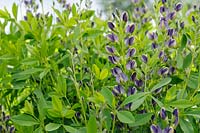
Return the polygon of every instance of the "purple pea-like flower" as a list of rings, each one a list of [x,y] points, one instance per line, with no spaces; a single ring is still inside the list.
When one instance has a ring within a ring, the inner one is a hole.
[[[27,16],[24,16],[24,20],[27,21],[28,17],[27,19]]]
[[[173,113],[172,113],[175,119],[173,123],[176,127],[177,126],[179,122],[179,112],[177,108],[173,110]]]
[[[118,85],[114,87],[112,91],[112,93],[116,96],[120,94],[123,94],[125,92],[123,86],[119,85]]]
[[[166,66],[165,68],[161,68],[158,72],[159,75],[166,75],[168,72],[168,68]]]
[[[167,2],[167,0],[162,0],[162,2],[163,4]]]
[[[112,55],[114,56],[108,56],[109,61],[114,64],[117,64],[119,60],[119,57]]]
[[[161,130],[160,126],[154,125],[154,124],[150,126],[151,132],[154,133],[162,133],[162,128]]]
[[[175,31],[174,29],[168,29],[167,31],[167,35],[171,37],[174,35]]]
[[[134,48],[130,49],[128,49],[126,56],[126,58],[129,58],[134,56],[136,52],[136,49]]]
[[[132,103],[129,103],[125,105],[125,109],[126,109],[130,110],[132,105]]]
[[[24,3],[26,6],[30,3],[29,2],[28,0],[25,0]]]
[[[175,71],[175,67],[171,66],[169,68],[169,73],[170,75],[174,73]]]
[[[118,41],[118,37],[113,33],[109,34],[107,36],[110,41],[114,42]]]
[[[174,129],[171,127],[166,127],[163,131],[163,133],[174,133]]]
[[[173,115],[176,117],[178,117],[179,112],[177,108],[173,110]]]
[[[115,50],[115,49],[112,45],[112,47],[107,45],[106,47],[106,51],[109,53],[114,54]]]
[[[159,47],[158,46],[154,41],[151,46],[153,48],[151,49],[155,49]]]
[[[132,60],[128,61],[128,63],[126,65],[126,69],[129,70],[130,70],[136,67],[137,64],[136,63],[134,60]]]
[[[156,40],[158,37],[156,32],[151,32],[153,33],[148,33],[148,38],[151,40]]]
[[[177,12],[181,10],[182,9],[182,5],[183,4],[179,3],[175,5],[175,9]]]
[[[143,81],[141,79],[137,80],[139,79],[135,79],[135,84],[138,88],[139,87],[143,86]]]
[[[115,77],[120,75],[121,72],[122,74],[122,70],[118,67],[113,67],[115,68],[111,69],[111,71],[113,75],[114,77],[115,75]]]
[[[14,133],[15,129],[14,125],[13,127],[12,125],[10,128],[10,133]]]
[[[167,114],[165,108],[161,108],[160,113],[160,117],[164,120],[167,118]]]
[[[181,22],[180,25],[180,26],[183,30],[184,26],[184,22]]]
[[[136,75],[136,72],[134,72],[133,74],[132,72],[130,79],[131,81],[135,81],[137,73]]]
[[[165,62],[167,62],[168,58],[166,55],[164,55],[163,60]]]
[[[172,20],[175,18],[176,13],[175,12],[171,12],[167,15],[168,21],[169,19]]]
[[[196,20],[194,16],[192,16],[192,21],[195,23]]]
[[[135,24],[131,24],[133,25],[129,25],[126,27],[126,31],[127,33],[131,33],[132,34],[134,32],[135,28]]]
[[[123,73],[120,73],[120,78],[121,76],[122,81],[127,82],[128,81],[128,77]]]
[[[160,9],[160,13],[163,13],[167,11],[165,10],[167,10],[165,6],[161,6]]]
[[[132,86],[131,85],[128,89],[127,97],[128,96],[135,94],[137,91],[138,90],[134,87]]]
[[[177,44],[176,43],[175,39],[170,38],[166,43],[168,47],[173,47]]]
[[[115,26],[113,23],[114,22],[108,22],[108,27],[112,30],[114,30]]]
[[[147,56],[143,54],[141,57],[141,60],[145,63],[149,62],[148,61],[148,57]]]
[[[161,17],[160,22],[159,26],[160,24],[160,28],[168,28],[168,22],[166,18],[165,17]]]
[[[133,44],[134,40],[134,37],[129,37],[131,38],[126,39],[126,45],[130,45],[129,46]]]
[[[125,22],[129,21],[128,20],[128,14],[129,13],[126,12],[122,13],[122,20]]]
[[[164,57],[165,54],[163,50],[161,51],[160,51],[158,56],[160,59]]]

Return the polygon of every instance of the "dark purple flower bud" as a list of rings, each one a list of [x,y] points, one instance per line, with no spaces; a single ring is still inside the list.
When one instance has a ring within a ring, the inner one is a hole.
[[[24,16],[24,20],[27,21],[27,16]]]
[[[128,77],[123,73],[120,73],[121,80],[124,82],[127,82],[128,81]]]
[[[183,4],[179,3],[175,5],[175,9],[177,12],[181,10],[182,9],[182,5]]]
[[[113,46],[111,47],[107,45],[106,47],[106,51],[109,53],[113,54],[115,52],[115,48]]]
[[[139,80],[135,79],[135,84],[138,88],[139,87],[143,86],[143,82],[140,78]]]
[[[117,64],[118,60],[119,62],[119,57],[112,55],[114,56],[108,56],[109,61],[114,64]]]
[[[155,107],[157,103],[156,102],[156,101],[152,99],[152,103],[153,107]]]
[[[192,20],[195,24],[195,18],[196,17],[192,16]]]
[[[159,88],[154,91],[155,93],[156,94],[160,93],[162,89],[163,88]]]
[[[136,67],[137,64],[136,63],[134,60],[130,60],[126,65],[126,69],[129,70],[130,70]]]
[[[181,22],[180,25],[180,26],[183,30],[184,26],[184,22]]]
[[[168,20],[167,22],[166,18],[162,17],[160,20],[160,28],[168,28]]]
[[[107,35],[108,39],[111,39],[109,40],[113,42],[118,41],[118,37],[113,33]]]
[[[176,43],[175,39],[170,38],[166,43],[168,47],[173,47],[177,44]]]
[[[143,54],[141,58],[141,60],[145,63],[149,62],[148,61],[148,57],[147,56]]]
[[[80,118],[81,114],[79,111],[75,113],[75,116],[78,118]]]
[[[165,108],[161,108],[160,113],[160,117],[164,120],[167,118],[167,114]]]
[[[154,41],[151,46],[152,46],[152,49],[154,49],[158,48],[158,46]]]
[[[153,32],[154,33],[149,33],[148,36],[150,40],[156,40],[158,36],[157,37],[157,33]]]
[[[175,12],[171,12],[167,15],[168,21],[169,19],[172,20],[175,18],[176,13]]]
[[[115,77],[120,75],[121,72],[122,74],[122,70],[118,67],[116,67],[112,69],[111,70],[112,73]]]
[[[170,65],[169,72],[170,75],[174,73],[175,71],[175,67],[171,66]]]
[[[175,31],[174,29],[168,29],[167,31],[167,35],[171,37],[174,35]]]
[[[10,116],[5,116],[5,121],[6,121],[10,120]]]
[[[166,75],[168,72],[168,68],[167,67],[165,68],[161,68],[158,72],[159,75]]]
[[[115,27],[113,23],[112,22],[108,22],[108,27],[112,30],[114,30]]]
[[[160,126],[157,126],[153,124],[153,126],[152,124],[150,128],[152,133],[162,133],[162,128],[161,130]]]
[[[177,117],[175,117],[174,123],[173,121],[174,126],[177,126],[179,122],[179,118]]]
[[[168,58],[166,55],[164,55],[163,60],[165,62],[167,62]]]
[[[132,105],[132,103],[129,103],[125,105],[125,109],[126,109],[130,110]]]
[[[161,6],[160,9],[160,13],[162,13],[166,12],[166,7],[165,6]]]
[[[118,85],[114,87],[112,91],[112,93],[116,96],[120,94],[123,94],[125,92],[123,87],[120,85]]]
[[[132,25],[128,25],[126,28],[126,32],[129,33],[133,34],[131,33],[133,33],[135,29],[135,25],[133,23]]]
[[[134,37],[129,37],[131,38],[126,39],[126,45],[130,45],[129,46],[133,44],[134,40]]]
[[[26,6],[30,3],[29,2],[28,0],[25,0],[24,3]]]
[[[179,112],[177,108],[173,110],[173,115],[176,117],[178,117]]]
[[[131,81],[135,81],[136,77],[136,72],[132,73],[132,74],[130,78]]]
[[[125,22],[129,21],[128,20],[128,13],[126,12],[125,11],[122,15],[122,20]]]
[[[162,2],[163,4],[167,2],[167,0],[162,0]]]
[[[129,96],[135,94],[137,91],[138,90],[134,87],[130,86],[128,90],[127,96]]]
[[[126,56],[126,58],[129,58],[135,55],[136,51],[136,49],[134,48],[130,49],[128,49]]]
[[[158,56],[160,59],[164,57],[164,51],[160,51],[159,55]]]
[[[174,133],[174,129],[171,127],[167,127],[164,129],[164,133]]]
[[[13,127],[12,125],[10,128],[10,133],[14,133],[15,129],[14,125]]]

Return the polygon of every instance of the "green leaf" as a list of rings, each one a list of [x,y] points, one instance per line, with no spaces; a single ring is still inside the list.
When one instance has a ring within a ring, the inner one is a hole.
[[[128,125],[132,127],[136,126],[140,126],[145,124],[149,122],[150,121],[153,114],[154,113],[147,113],[143,114],[137,114],[135,117],[135,122]]]
[[[184,99],[179,99],[175,101],[169,103],[170,106],[180,108],[187,108],[193,106],[192,102],[188,100]]]
[[[180,119],[180,126],[183,132],[186,133],[194,133],[194,130],[192,125],[191,122],[185,120],[181,118]]]
[[[183,69],[185,69],[190,66],[190,65],[192,62],[192,54],[190,52],[185,58],[183,62]]]
[[[93,16],[95,12],[93,11],[95,10],[87,10],[84,12],[82,12],[81,17],[82,20],[84,20],[88,19]]]
[[[95,116],[91,116],[89,119],[87,126],[87,133],[97,133],[97,129],[96,118]]]
[[[183,65],[183,58],[181,52],[178,51],[176,59],[177,63],[177,67],[178,69],[182,69]]]
[[[75,16],[76,16],[76,7],[74,3],[72,6],[72,15]]]
[[[135,101],[141,98],[142,97],[143,97],[148,94],[150,93],[142,92],[141,93],[137,93],[126,98],[121,105],[123,106],[127,104]]]
[[[67,110],[62,112],[64,117],[67,118],[71,118],[75,115],[75,111],[73,110]]]
[[[61,124],[51,123],[50,123],[46,125],[45,128],[46,131],[53,131],[58,129],[59,127],[60,129]]]
[[[96,77],[99,78],[100,74],[100,70],[96,64],[93,64],[92,69],[93,67],[93,72],[94,72]]]
[[[11,118],[12,121],[17,124],[23,126],[31,126],[40,124],[37,120],[30,115],[24,114],[19,114],[21,115],[16,115]]]
[[[199,73],[191,72],[189,78],[187,86],[193,89],[197,89],[199,84]]]
[[[183,114],[185,115],[192,116],[200,119],[200,109],[196,110],[189,111]]]
[[[123,123],[134,123],[135,121],[135,119],[131,112],[127,111],[118,111],[117,114],[118,119]]]
[[[166,77],[168,78],[165,78],[157,84],[151,89],[151,92],[155,91],[155,90],[164,86],[170,83],[171,82],[171,78],[170,77]]]
[[[108,69],[103,69],[100,74],[99,80],[100,79],[101,80],[105,79],[108,75]]]
[[[101,93],[104,97],[108,104],[112,107],[113,107],[113,102],[114,98],[111,91],[109,89],[105,88],[104,87],[101,91]]]
[[[186,47],[187,41],[187,37],[184,33],[181,40],[181,44],[180,51],[181,51]]]
[[[57,97],[55,95],[54,97],[53,95],[52,100],[53,109],[59,111],[57,112],[62,112],[62,108],[63,109],[61,100]]]
[[[131,111],[133,111],[140,107],[144,102],[145,98],[146,100],[146,95],[145,97],[143,97],[139,99],[135,100],[137,101],[132,102],[131,109]]]
[[[10,14],[7,12],[0,9],[0,18],[9,19],[10,18]]]
[[[12,7],[12,12],[15,19],[17,20],[18,8],[18,7],[15,2]]]
[[[77,131],[78,130],[70,126],[64,125],[62,125],[67,132],[72,133],[76,133]]]

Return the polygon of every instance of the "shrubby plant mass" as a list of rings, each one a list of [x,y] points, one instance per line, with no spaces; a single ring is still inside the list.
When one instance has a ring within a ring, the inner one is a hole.
[[[141,132],[164,133],[182,132],[189,133],[196,133],[200,132],[200,61],[200,5],[189,5],[185,4],[180,1],[170,0],[155,0],[152,7],[148,8],[143,1],[136,0],[132,2],[134,10],[120,11],[116,9],[111,15],[105,20],[95,15],[95,11],[91,10],[89,4],[85,8],[81,8],[82,1],[78,4],[69,5],[64,1],[59,0],[54,4],[59,4],[62,9],[56,9],[56,5],[51,8],[54,13],[38,12],[38,6],[43,7],[43,1],[38,2],[33,0],[24,0],[24,4],[27,10],[26,15],[23,20],[18,19],[18,5],[13,4],[11,13],[5,9],[0,9],[0,94],[1,98],[0,103],[0,132],[38,133],[45,132],[95,133],[106,132]],[[10,32],[6,32],[8,28]]]

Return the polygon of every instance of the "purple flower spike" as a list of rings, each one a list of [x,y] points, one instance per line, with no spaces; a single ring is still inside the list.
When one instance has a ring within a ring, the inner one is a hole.
[[[148,61],[148,57],[147,56],[143,54],[141,58],[144,63],[147,63]]]
[[[167,0],[162,0],[162,2],[163,4],[167,2]]]
[[[174,133],[174,129],[171,127],[167,127],[165,128],[163,133]]]
[[[119,57],[115,56],[108,56],[108,60],[109,59],[111,63],[116,64],[117,64],[118,60],[119,62]]]
[[[130,86],[128,90],[127,96],[129,96],[135,94],[137,91],[138,90],[134,87]]]
[[[175,12],[171,12],[167,15],[168,21],[169,19],[172,20],[175,18],[176,13]]]
[[[179,3],[175,5],[175,9],[177,12],[181,10],[182,9],[182,5],[183,4]]]
[[[154,41],[151,46],[152,46],[152,49],[154,49],[158,48],[158,46]]]
[[[128,20],[128,13],[126,12],[125,11],[122,15],[122,20],[125,22],[129,21]]]
[[[135,29],[135,25],[133,23],[132,25],[128,25],[126,28],[126,32],[129,33],[133,34],[131,33],[133,33]]]
[[[134,56],[136,52],[136,49],[134,48],[130,49],[128,49],[126,56],[126,58],[129,58]]]
[[[165,6],[161,6],[160,9],[160,13],[162,13],[166,12],[166,7]]]
[[[135,81],[136,77],[136,72],[134,72],[131,76],[131,78],[130,76],[131,81]]]
[[[143,82],[140,78],[139,80],[135,79],[135,84],[138,88],[139,87],[143,86]]]
[[[118,67],[113,67],[115,68],[111,69],[111,71],[113,75],[114,77],[115,75],[115,77],[120,75],[121,72],[122,74],[122,70]]]
[[[167,42],[168,47],[174,47],[176,45],[176,41],[174,39],[170,38]]]
[[[160,112],[160,116],[164,121],[167,117],[167,116],[165,108],[161,108]]]
[[[115,48],[112,46],[113,47],[107,46],[106,47],[106,51],[109,53],[113,54],[115,52]]]
[[[137,64],[136,63],[134,60],[130,60],[126,65],[127,70],[130,70],[136,67]]]
[[[112,30],[114,30],[115,27],[113,23],[112,22],[108,22],[108,27]]]
[[[118,37],[113,33],[107,35],[108,39],[111,39],[109,40],[113,42],[118,41]]]
[[[150,126],[151,132],[154,133],[162,133],[162,128],[161,130],[160,126],[157,126],[153,124],[153,125]]]
[[[149,33],[148,36],[150,40],[156,40],[158,36],[157,37],[157,33],[153,32],[154,33]]]
[[[167,35],[171,37],[174,35],[175,31],[174,29],[169,29],[168,28]]]
[[[134,37],[129,37],[131,38],[126,39],[126,45],[130,45],[129,46],[133,44],[134,40]]]

